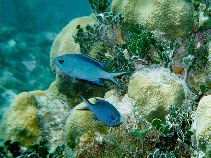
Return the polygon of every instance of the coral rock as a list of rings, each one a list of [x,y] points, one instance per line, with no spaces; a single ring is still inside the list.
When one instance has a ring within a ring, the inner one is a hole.
[[[136,105],[144,116],[150,120],[156,117],[162,119],[163,121],[166,114],[167,114],[168,106],[173,104],[177,106],[181,106],[183,101],[185,98],[185,94],[182,83],[176,75],[172,73],[167,69],[163,68],[145,68],[140,71],[136,72],[132,77],[129,83],[128,88],[128,96],[134,100]]]
[[[175,39],[178,37],[182,37],[186,35],[191,29],[193,22],[192,8],[191,4],[184,0],[178,0],[180,1],[172,0],[147,0],[149,1],[141,0],[132,1],[130,0],[114,0],[112,4],[112,10],[115,14],[122,13],[125,18],[125,23],[128,24],[135,23],[139,23],[143,25],[147,28],[151,30],[153,30],[157,29],[162,32],[166,33],[166,36],[171,39]]]
[[[57,88],[56,90],[55,82],[53,82],[48,90],[44,91],[35,91],[20,93],[14,101],[12,105],[4,115],[2,121],[0,125],[0,134],[4,141],[10,139],[13,141],[19,141],[21,146],[27,147],[40,140],[46,140],[47,144],[50,148],[50,151],[52,151],[59,145],[64,144],[64,130],[66,121],[68,116],[70,112],[70,102],[65,95],[59,94]]]
[[[14,101],[12,105],[7,111],[3,117],[2,121],[0,125],[0,134],[4,141],[9,140],[9,139],[13,141],[18,141],[20,142],[22,146],[27,147],[36,141],[38,137],[39,125],[37,115],[37,103],[35,98],[33,94],[24,92],[24,93],[19,94],[15,100]]]
[[[196,128],[196,132],[197,146],[205,153],[207,157],[211,157],[211,114],[211,95],[210,95],[203,97],[200,101],[198,107],[196,111],[195,118]]]

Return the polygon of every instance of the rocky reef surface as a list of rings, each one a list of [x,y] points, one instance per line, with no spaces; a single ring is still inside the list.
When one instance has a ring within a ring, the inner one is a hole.
[[[40,157],[53,156],[82,158],[87,157],[189,157],[210,156],[210,95],[210,82],[209,78],[210,64],[208,44],[210,33],[206,22],[198,23],[202,11],[205,17],[210,12],[205,2],[198,3],[194,2],[161,0],[151,1],[126,1],[114,0],[109,8],[109,1],[104,1],[89,1],[93,12],[90,16],[82,17],[72,20],[57,36],[53,43],[50,53],[50,67],[56,78],[47,90],[42,90],[20,93],[6,111],[0,124],[0,135],[4,144],[0,149],[0,155],[32,155]],[[128,71],[127,75],[116,78],[123,88],[119,89],[108,82],[102,87],[72,78],[64,74],[55,67],[52,60],[57,56],[76,53],[88,55],[100,61],[106,62],[106,70],[111,71]],[[86,110],[77,110],[86,106],[76,94],[80,94],[95,104],[95,97],[105,100],[112,104],[120,112],[122,124],[116,127],[108,127],[93,119],[93,112]],[[203,75],[198,76],[202,71]],[[20,148],[19,146],[27,148],[27,149]]]

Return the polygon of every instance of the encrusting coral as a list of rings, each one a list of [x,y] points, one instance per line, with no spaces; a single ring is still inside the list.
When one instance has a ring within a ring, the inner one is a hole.
[[[10,139],[14,141],[18,141],[20,142],[22,146],[27,147],[32,144],[35,143],[38,137],[39,130],[40,126],[39,125],[39,121],[37,117],[37,108],[38,104],[33,94],[24,92],[17,96],[12,105],[6,112],[3,117],[2,121],[0,125],[0,134],[4,141]]]
[[[204,96],[200,101],[197,109],[195,115],[195,120],[194,120],[196,125],[195,127],[196,133],[197,145],[209,158],[211,155],[211,114],[211,95],[207,95],[209,96]]]
[[[185,98],[185,94],[182,82],[177,76],[169,71],[169,69],[163,68],[155,68],[151,67],[153,68],[143,68],[142,70],[138,71],[134,74],[132,76],[128,86],[128,96],[134,100],[136,105],[140,110],[143,115],[149,119],[158,118],[164,120],[165,117],[167,113],[168,107],[170,105],[175,105],[179,107],[181,106]]]
[[[68,115],[70,110],[71,105],[70,100],[66,98],[66,96],[58,92],[57,87],[56,89],[55,83],[52,83],[49,89],[45,91],[35,91],[20,93],[14,101],[12,106],[8,110],[5,114],[2,121],[0,125],[1,135],[4,141],[9,140],[16,141],[20,142],[20,145],[24,147],[28,147],[34,143],[39,139],[46,140],[48,145],[52,152],[57,146],[62,144],[64,140],[64,126]]]
[[[147,28],[154,31],[156,29],[164,33],[167,37],[171,39],[175,39],[178,37],[184,37],[192,28],[193,21],[192,4],[184,0],[147,0],[149,1],[141,0],[132,1],[130,0],[124,0],[122,1],[118,0],[114,0],[112,4],[112,10],[115,14],[122,13],[125,19],[124,21],[126,25],[129,24],[135,23],[139,23],[143,25]]]

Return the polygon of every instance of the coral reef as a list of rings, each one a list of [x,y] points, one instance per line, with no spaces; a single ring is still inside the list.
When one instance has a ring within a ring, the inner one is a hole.
[[[133,112],[125,116],[125,120],[123,124],[119,127],[110,129],[106,134],[101,134],[97,132],[88,132],[81,136],[76,149],[76,157],[135,157],[190,157],[191,140],[191,136],[194,133],[190,131],[191,126],[191,118],[190,112],[171,106],[169,109],[169,114],[164,122],[158,119],[153,120],[151,124],[146,122],[139,112]]]
[[[4,143],[0,145],[0,156],[10,153],[14,156],[55,157],[124,157],[184,157],[199,156],[203,151],[209,158],[210,152],[210,96],[206,96],[210,91],[208,59],[208,34],[206,22],[198,22],[200,9],[195,2],[185,1],[155,0],[145,1],[113,0],[110,11],[109,1],[89,0],[93,14],[72,20],[57,36],[51,48],[50,57],[50,68],[57,77],[46,91],[32,91],[19,94],[4,116],[0,126],[0,135]],[[112,88],[109,84],[103,87],[98,86],[72,78],[64,74],[53,65],[53,59],[58,56],[71,53],[82,53],[101,61],[106,61],[106,71],[128,71],[127,76],[117,78],[123,89]],[[117,127],[108,127],[95,120],[92,111],[81,110],[85,105],[76,94],[80,94],[94,103],[94,97],[100,97],[114,105],[121,115],[121,124]],[[13,78],[11,72],[7,71],[2,78],[22,87],[23,83]],[[19,69],[24,66],[32,71],[36,63],[24,61]],[[10,50],[16,43],[12,40],[8,40]],[[191,131],[194,113],[195,131]],[[6,87],[1,85],[0,92],[5,91]],[[5,35],[8,31],[15,32],[15,30],[7,28]],[[192,3],[195,8],[193,17]],[[207,5],[203,11],[207,14]],[[15,57],[8,54],[8,58]],[[13,87],[13,83],[6,86]],[[20,146],[28,148],[22,150]],[[195,76],[200,72],[204,73],[200,75]],[[190,31],[189,37],[185,35]],[[192,138],[196,137],[196,143]],[[3,58],[0,62],[5,62]]]
[[[211,147],[210,149],[211,143],[211,114],[210,116],[211,110],[211,95],[207,95],[209,96],[204,96],[200,101],[197,109],[195,115],[195,119],[194,119],[196,126],[195,128],[196,132],[197,145],[199,149],[200,149],[205,153],[207,157],[210,157],[211,155]]]
[[[179,108],[182,104],[185,98],[185,92],[183,87],[182,82],[178,77],[170,72],[169,69],[161,68],[155,68],[151,67],[153,68],[144,68],[140,71],[139,71],[134,74],[133,74],[128,86],[128,96],[134,100],[136,105],[140,110],[143,115],[149,119],[158,118],[164,120],[165,115],[167,114],[168,106],[172,104],[178,106]]]
[[[46,140],[48,145],[52,151],[59,145],[63,144],[64,140],[64,126],[68,115],[70,110],[70,100],[66,98],[64,94],[59,94],[54,82],[47,91],[39,91],[25,92],[18,95],[13,104],[8,110],[5,114],[0,125],[1,136],[5,142],[8,139],[20,142],[20,145],[26,147],[34,143],[39,139]]]
[[[41,157],[39,158],[52,157],[63,158],[65,154],[65,146],[64,144],[56,147],[55,151],[53,152],[49,152],[49,150],[48,146],[47,146],[45,141],[41,141],[38,143],[31,145],[30,145],[28,149],[24,148],[21,147],[19,142],[15,141],[7,140],[4,144],[0,144],[0,156],[3,157],[9,158],[12,157],[34,157],[36,158]],[[69,155],[67,156],[71,157],[74,155]]]
[[[4,141],[10,139],[14,141],[18,141],[21,143],[20,145],[27,147],[32,144],[35,143],[38,138],[39,130],[40,127],[38,118],[37,117],[37,102],[33,94],[24,92],[24,93],[19,94],[14,101],[12,105],[6,112],[3,117],[2,121],[0,125],[0,134]]]
[[[119,0],[114,0],[112,4],[112,10],[115,14],[122,13],[125,19],[124,21],[126,25],[134,23],[139,23],[143,25],[147,28],[151,30],[155,30],[156,29],[162,32],[164,32],[166,37],[171,39],[175,39],[178,37],[185,37],[190,30],[192,29],[193,19],[192,4],[184,0],[177,1],[175,0],[174,1],[170,0],[151,0],[147,1],[141,0],[134,1],[126,0],[121,1]]]

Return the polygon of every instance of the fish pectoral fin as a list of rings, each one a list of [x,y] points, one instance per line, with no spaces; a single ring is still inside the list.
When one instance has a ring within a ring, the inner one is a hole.
[[[103,80],[99,78],[99,79],[95,81],[93,82],[99,85],[103,86],[104,84]]]

